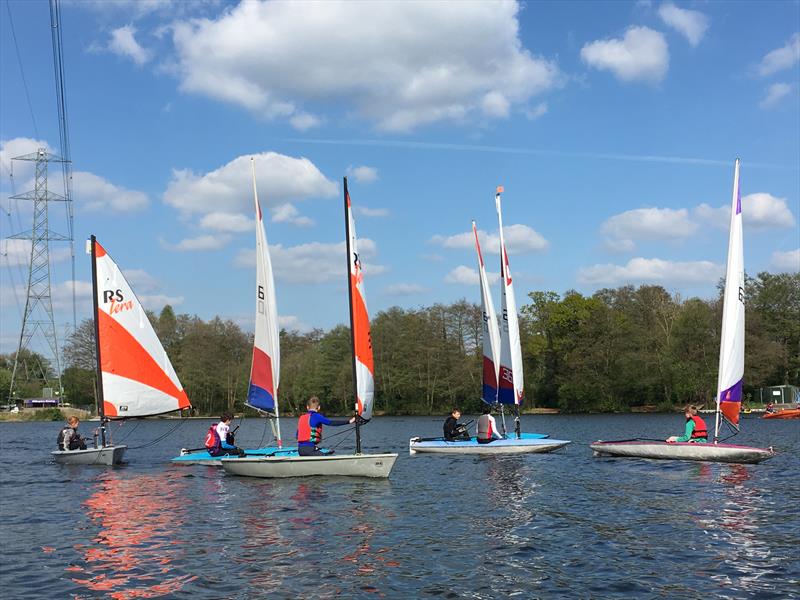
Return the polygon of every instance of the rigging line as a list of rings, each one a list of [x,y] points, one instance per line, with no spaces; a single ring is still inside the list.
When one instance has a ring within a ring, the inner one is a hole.
[[[35,117],[25,75],[18,44],[11,12],[10,7],[10,1],[6,0],[6,5],[10,28],[14,45],[24,90],[34,130],[37,140],[40,138],[38,127]]]
[[[146,443],[139,446],[132,446],[128,448],[132,450],[144,449],[155,445],[159,443],[171,435],[176,431],[188,421],[188,417],[182,416],[179,422],[165,433],[150,441]]]
[[[13,269],[10,261],[8,258],[8,242],[11,240],[5,240],[6,243],[5,250],[6,263],[9,274],[9,278],[18,312],[20,316],[20,321],[24,320],[24,316],[19,297],[19,290],[14,279]],[[16,196],[15,181],[13,175],[13,161],[10,169],[0,162],[0,164],[5,167],[9,174],[9,179],[11,187],[12,196]],[[9,228],[9,233],[14,232],[14,226],[12,218],[11,203],[9,197],[8,210],[3,209],[7,217]],[[20,279],[20,287],[24,284],[25,278],[21,263],[16,264]],[[18,210],[16,211],[17,219],[20,224],[18,231],[21,231],[21,223]]]

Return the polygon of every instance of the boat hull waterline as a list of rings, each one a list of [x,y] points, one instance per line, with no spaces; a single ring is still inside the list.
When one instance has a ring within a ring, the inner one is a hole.
[[[474,439],[466,441],[422,440],[418,438],[411,438],[409,442],[409,451],[411,455],[418,453],[449,454],[511,454],[534,453],[545,453],[554,451],[571,443],[572,441],[551,439],[544,437],[527,437],[525,433],[521,439],[512,438],[496,440],[487,444],[480,444]],[[530,436],[542,434],[526,434]]]
[[[227,473],[248,477],[273,478],[316,476],[342,476],[384,478],[388,477],[398,456],[395,452],[382,454],[370,454],[315,456],[306,457],[294,456],[286,457],[274,456],[232,458],[224,457],[220,462]]]
[[[666,460],[680,460],[733,463],[757,463],[773,457],[776,453],[770,448],[759,448],[729,444],[725,444],[678,442],[673,443],[644,441],[631,441],[609,442],[598,441],[590,445],[594,456],[627,457]]]
[[[800,419],[800,409],[784,409],[779,411],[770,413],[765,413],[762,418],[765,419]]]
[[[233,456],[226,455],[212,456],[206,451],[198,451],[182,454],[170,460],[174,464],[185,466],[199,465],[216,466],[222,466],[222,458],[233,458]],[[297,456],[297,449],[293,447],[291,448],[265,447],[264,448],[250,449],[245,449],[245,457],[258,456]]]
[[[107,446],[100,448],[92,448],[84,450],[60,451],[53,451],[51,454],[56,463],[62,464],[81,465],[99,465],[110,466],[122,463],[124,454],[128,446],[122,445],[116,446]]]

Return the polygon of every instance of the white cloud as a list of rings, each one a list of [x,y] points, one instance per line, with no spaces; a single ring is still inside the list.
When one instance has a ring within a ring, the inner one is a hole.
[[[235,213],[212,212],[203,216],[199,223],[201,227],[215,231],[227,233],[238,233],[254,231],[255,225],[255,221],[241,214]]]
[[[75,171],[73,175],[73,198],[88,210],[95,211],[100,210],[118,212],[130,212],[146,208],[148,204],[148,196],[141,191],[129,190],[111,183],[99,176],[89,172]]]
[[[708,18],[701,12],[692,10],[679,8],[670,2],[661,5],[658,12],[659,16],[665,23],[679,32],[686,38],[692,46],[697,46],[702,39],[708,27]]]
[[[279,327],[288,331],[297,331],[301,333],[311,331],[312,327],[305,323],[298,317],[294,315],[279,315],[278,318]]]
[[[204,174],[197,174],[189,170],[175,170],[164,194],[164,201],[185,214],[221,212],[253,214],[252,175],[249,156],[240,156],[219,168]],[[261,206],[277,206],[292,201],[315,197],[324,198],[337,196],[338,186],[326,178],[312,162],[305,158],[295,158],[271,152],[255,155],[257,184]]]
[[[378,180],[378,172],[376,168],[367,166],[349,166],[346,171],[347,177],[352,177],[356,182],[363,183],[372,183]]]
[[[533,228],[523,224],[516,224],[504,226],[504,236],[507,250],[510,255],[545,251],[549,246],[549,242]],[[450,236],[434,235],[429,242],[441,245],[446,248],[459,249],[474,249],[474,234],[470,231]],[[500,241],[498,232],[488,233],[483,230],[477,230],[481,246],[482,252],[500,255]]]
[[[305,131],[321,124],[321,119],[316,116],[309,113],[300,112],[291,116],[289,120],[292,127],[300,131]]]
[[[545,102],[541,102],[531,109],[526,110],[525,113],[526,117],[530,120],[534,120],[539,118],[544,115],[548,112],[548,104]]]
[[[780,102],[780,100],[789,94],[791,90],[791,86],[786,83],[774,83],[768,87],[766,95],[759,103],[759,107],[763,109],[768,109],[773,107]]]
[[[12,168],[12,159],[21,156],[34,153],[40,148],[44,148],[49,154],[56,154],[52,148],[46,141],[23,137],[18,137],[6,140],[0,140],[0,165],[2,165],[2,177],[5,179],[8,174],[13,172],[17,185],[22,181],[32,177],[35,171],[35,163],[27,161],[13,161],[13,171]]]
[[[585,284],[613,286],[632,283],[681,284],[714,284],[724,273],[724,267],[707,261],[677,262],[655,258],[650,259],[638,257],[631,259],[626,265],[600,264],[580,269],[578,273],[578,281]]]
[[[159,286],[157,279],[142,269],[123,269],[123,274],[133,290],[136,292],[147,292],[156,290]]]
[[[316,2],[313,12],[302,2],[242,2],[214,19],[195,19],[176,22],[173,35],[182,89],[242,106],[266,118],[294,119],[293,126],[310,124],[302,119],[313,106],[336,105],[376,123],[382,130],[407,131],[428,123],[467,120],[472,114],[492,119],[505,116],[512,108],[524,106],[532,97],[561,85],[563,77],[554,62],[533,55],[520,41],[518,14],[520,7],[516,2]]]
[[[292,283],[321,283],[346,279],[345,264],[346,247],[344,242],[330,243],[313,242],[285,248],[282,244],[270,244],[269,248],[275,279]],[[384,266],[370,262],[377,254],[377,246],[370,238],[359,238],[358,244],[364,272],[367,277],[378,275],[389,270]],[[234,261],[235,266],[245,268],[255,267],[255,250],[240,250]]]
[[[768,193],[761,192],[747,195],[742,198],[742,213],[744,226],[749,229],[758,230],[777,228],[789,228],[794,226],[795,218],[790,209],[785,198],[775,197]],[[727,231],[729,227],[730,215],[730,206],[726,204],[715,209],[704,202],[693,210],[697,219],[723,230]]]
[[[389,209],[383,208],[372,208],[361,206],[355,206],[354,209],[358,215],[370,218],[381,218],[389,216],[390,212]]]
[[[271,209],[272,215],[272,222],[281,223],[287,223],[301,227],[309,227],[314,225],[314,221],[308,217],[301,215],[294,205],[287,203]]]
[[[642,208],[627,211],[609,218],[601,225],[601,231],[605,236],[604,244],[607,249],[614,252],[624,252],[633,251],[636,240],[661,239],[673,240],[685,238],[693,234],[698,226],[690,220],[688,211],[684,209],[654,208]]]
[[[416,283],[397,283],[389,285],[385,288],[384,293],[391,296],[407,296],[420,294],[429,291],[428,288]]]
[[[175,245],[160,239],[161,245],[164,249],[175,251],[201,251],[218,250],[225,246],[230,240],[230,236],[226,235],[202,235],[197,237],[184,239]]]
[[[137,296],[143,306],[147,309],[155,311],[160,311],[165,305],[176,306],[181,304],[185,301],[183,296],[171,296],[162,294],[140,295],[137,294]]]
[[[477,270],[463,265],[459,265],[448,273],[443,280],[447,283],[470,285],[478,285],[480,280],[479,275]],[[499,280],[499,273],[487,272],[487,278],[490,284],[493,284]]]
[[[773,251],[771,263],[772,267],[782,272],[800,272],[800,249],[788,251]]]
[[[196,5],[200,3],[190,3],[176,2],[172,0],[81,0],[80,2],[71,3],[72,6],[83,8],[91,9],[99,13],[113,13],[119,15],[125,15],[135,19],[141,18],[150,14],[164,10],[171,10],[179,9],[187,5]]]
[[[664,79],[669,67],[669,53],[667,43],[662,33],[643,27],[630,27],[622,39],[614,39],[598,40],[584,45],[581,51],[581,58],[588,65],[597,69],[610,71],[620,80],[626,82],[640,81],[659,82]]]
[[[2,255],[4,263],[9,266],[26,266],[30,264],[31,252],[31,241],[23,239],[2,239],[0,242],[0,255]],[[50,260],[51,264],[63,262],[69,260],[71,253],[67,244],[57,244],[51,243],[49,251]]]
[[[108,44],[108,50],[117,55],[129,58],[135,63],[140,66],[144,65],[150,58],[150,53],[135,40],[136,28],[130,24],[116,29],[111,32],[111,39]]]
[[[787,42],[785,45],[772,51],[765,55],[757,67],[758,74],[762,76],[767,76],[792,67],[800,61],[800,33],[795,33]]]

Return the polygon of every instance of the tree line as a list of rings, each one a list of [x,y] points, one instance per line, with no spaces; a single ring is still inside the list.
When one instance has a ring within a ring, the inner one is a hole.
[[[561,294],[550,291],[531,291],[519,314],[525,378],[525,407],[558,408],[565,412],[627,411],[645,406],[666,410],[686,402],[713,405],[716,389],[722,308],[721,283],[719,296],[711,300],[674,296],[660,286],[629,286],[599,290],[588,297],[574,290]],[[408,309],[394,307],[373,315],[371,326],[375,368],[375,411],[388,414],[443,414],[456,405],[467,411],[477,411],[480,405],[482,320],[480,306],[465,301]],[[253,337],[233,322],[218,317],[208,321],[186,314],[177,315],[169,305],[150,318],[197,412],[208,416],[225,410],[242,411],[247,393]],[[800,274],[762,274],[746,280],[746,328],[745,397],[751,397],[760,386],[800,383]],[[280,331],[281,363],[279,398],[281,412],[298,414],[311,394],[320,397],[326,412],[344,414],[352,411],[352,374],[350,330],[341,324],[327,331]],[[74,405],[94,403],[94,332],[92,322],[86,319],[68,341],[64,350],[66,368],[62,375],[65,398]],[[13,362],[13,356],[0,357],[0,386]]]

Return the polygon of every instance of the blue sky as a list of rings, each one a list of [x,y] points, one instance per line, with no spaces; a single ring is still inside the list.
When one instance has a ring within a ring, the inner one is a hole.
[[[484,232],[488,266],[497,271],[495,186],[504,185],[504,224],[519,305],[529,290],[580,291],[653,282],[684,296],[712,297],[724,267],[734,158],[741,157],[747,272],[800,269],[800,4],[796,2],[372,3],[183,2],[122,0],[115,2],[63,2],[62,21],[70,138],[73,162],[79,318],[89,316],[89,267],[82,241],[93,232],[125,271],[146,305],[158,311],[168,301],[177,310],[208,318],[218,314],[252,328],[254,267],[249,157],[256,156],[260,198],[268,213],[267,234],[273,253],[279,312],[286,327],[330,327],[347,319],[341,177],[349,174],[371,314],[393,305],[411,307],[466,298],[478,302],[476,259],[469,233],[472,218]],[[3,237],[30,227],[30,208],[7,197],[31,188],[31,170],[15,163],[12,186],[9,158],[45,146],[59,153],[48,2],[3,1],[0,10],[0,148]],[[19,333],[23,245],[3,241],[0,352],[14,350]],[[69,261],[54,243],[53,287],[60,336],[71,319]],[[59,210],[51,227],[66,229]]]

